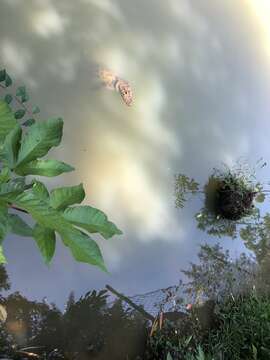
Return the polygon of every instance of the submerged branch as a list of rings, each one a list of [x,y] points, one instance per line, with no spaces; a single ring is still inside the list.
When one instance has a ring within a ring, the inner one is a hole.
[[[115,290],[115,289],[108,285],[104,286],[112,293],[122,300],[124,301],[136,310],[141,313],[142,316],[148,320],[149,320],[153,322],[155,319],[152,315],[147,312],[141,307],[137,305],[131,300],[127,297],[121,294]]]

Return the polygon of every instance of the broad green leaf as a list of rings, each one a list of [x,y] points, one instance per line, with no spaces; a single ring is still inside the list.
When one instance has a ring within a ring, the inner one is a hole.
[[[6,70],[5,69],[1,69],[0,72],[0,82],[4,81],[6,78]]]
[[[42,183],[36,180],[35,179],[32,190],[34,195],[38,197],[40,199],[47,202],[49,199],[49,193],[45,185]]]
[[[73,230],[71,231],[67,229],[59,234],[60,235],[65,245],[69,247],[72,253],[74,258],[78,261],[88,263],[97,266],[104,271],[107,271],[104,262],[101,252],[96,242],[88,236],[73,228]]]
[[[22,116],[24,116],[26,111],[24,109],[20,109],[16,111],[14,115],[15,117],[15,119],[20,119],[24,117]]]
[[[6,102],[2,100],[0,100],[0,143],[4,141],[7,135],[17,124],[17,122],[10,108]]]
[[[108,239],[115,235],[119,235],[123,233],[118,229],[114,223],[110,222],[105,214],[101,211],[97,209],[90,206],[78,206],[76,207],[72,207],[65,210],[63,214],[64,218],[73,224],[86,230],[91,233],[99,233],[106,239]]]
[[[37,223],[42,226],[58,232],[62,239],[65,245],[69,247],[73,255],[76,260],[98,266],[103,270],[106,271],[103,259],[99,248],[95,241],[75,228],[66,220],[65,220],[60,212],[48,206],[47,202],[39,199],[33,192],[33,189],[22,193],[15,197],[14,196],[6,197],[6,201],[11,201],[18,207],[27,211]]]
[[[173,359],[170,353],[168,353],[167,356],[166,360],[173,360]]]
[[[264,193],[260,193],[256,196],[255,201],[259,203],[263,203],[265,199],[265,194]]]
[[[4,141],[2,154],[5,164],[9,166],[10,169],[14,169],[13,168],[17,160],[17,158],[20,146],[20,142],[22,133],[21,127],[17,124],[7,135]]]
[[[7,263],[6,259],[4,255],[2,246],[0,244],[0,264],[6,264]]]
[[[12,102],[13,98],[11,94],[6,94],[8,95],[5,95],[4,101],[8,104],[10,104]]]
[[[49,119],[47,121],[35,124],[30,127],[28,133],[23,137],[20,150],[19,152],[17,166],[20,166],[36,159],[44,156],[53,146],[58,146],[61,141],[62,136],[63,120],[61,119]]]
[[[50,196],[50,204],[53,208],[58,209],[63,209],[70,205],[77,204],[82,202],[85,196],[85,194],[82,183],[76,186],[67,187],[63,187],[57,188],[52,190]]]
[[[6,236],[9,229],[8,219],[8,215],[7,206],[3,205],[0,204],[0,244],[2,243],[5,237]]]
[[[56,241],[55,234],[54,230],[41,226],[38,224],[36,224],[33,230],[33,235],[35,240],[44,259],[46,264],[49,264],[54,254],[55,250],[55,245]]]
[[[26,185],[25,183],[25,179],[21,177],[17,178],[15,178],[6,183],[0,183],[0,200],[4,201],[8,201],[12,198],[17,196],[18,195],[26,189],[30,187],[32,185]]]
[[[31,118],[29,119],[28,119],[24,122],[21,124],[25,126],[30,126],[34,124],[36,122],[35,119]]]
[[[5,85],[6,87],[10,87],[8,86],[12,85],[12,80],[8,74],[6,72]]]
[[[34,106],[32,110],[32,113],[35,114],[39,113],[40,111],[39,107],[38,106]]]
[[[28,191],[25,191],[15,196],[13,194],[5,195],[4,200],[12,202],[18,207],[23,209],[29,213],[33,218],[35,220],[40,224],[51,229],[56,229],[61,230],[65,229],[65,225],[69,223],[64,220],[62,221],[61,215],[59,218],[59,212],[48,206],[48,202],[39,197],[37,192],[35,192],[35,183],[33,186],[34,188]]]
[[[21,219],[22,218],[17,215],[13,214],[8,214],[8,223],[10,228],[10,232],[14,233],[15,234],[27,237],[29,237],[33,236],[33,231],[31,227]]]
[[[53,177],[61,174],[67,172],[73,171],[74,169],[73,167],[63,162],[62,162],[55,160],[35,160],[16,168],[16,173],[23,176],[30,175],[37,175],[42,176]]]
[[[3,167],[0,172],[0,184],[8,182],[10,180],[11,174],[10,169],[7,167]]]

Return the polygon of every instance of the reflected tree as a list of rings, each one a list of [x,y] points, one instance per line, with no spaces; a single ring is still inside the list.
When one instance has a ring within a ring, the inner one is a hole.
[[[189,280],[184,284],[184,292],[190,297],[192,301],[199,304],[203,302],[207,299],[214,299],[218,300],[227,294],[238,293],[253,286],[256,269],[256,264],[252,258],[243,253],[236,259],[232,259],[228,250],[224,250],[218,243],[212,246],[206,244],[201,246],[198,255],[199,263],[191,263],[189,269],[181,271]]]
[[[5,265],[0,265],[0,292],[4,290],[8,290],[10,289],[10,285],[8,275],[4,266]]]

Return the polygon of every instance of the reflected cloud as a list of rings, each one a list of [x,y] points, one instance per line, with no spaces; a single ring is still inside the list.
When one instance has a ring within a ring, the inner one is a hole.
[[[247,0],[247,3],[251,10],[253,15],[257,20],[257,25],[259,26],[260,30],[259,40],[262,44],[263,48],[265,48],[266,54],[270,61],[270,21],[269,23],[270,15],[270,4],[268,0]]]
[[[6,64],[6,65],[15,76],[21,76],[26,75],[28,69],[31,63],[32,57],[31,58],[31,53],[17,42],[12,41],[7,39],[3,39],[1,42],[1,55],[3,63]]]
[[[67,24],[67,19],[60,15],[56,8],[52,6],[52,2],[48,0],[44,1],[38,1],[40,6],[33,11],[31,15],[31,21],[33,29],[35,33],[42,37],[47,38],[54,35],[59,35],[63,33],[65,28]]]

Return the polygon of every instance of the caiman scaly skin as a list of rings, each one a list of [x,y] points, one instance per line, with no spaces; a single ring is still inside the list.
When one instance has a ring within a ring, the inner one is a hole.
[[[125,80],[119,77],[112,71],[107,69],[101,68],[98,71],[98,76],[101,81],[108,89],[113,90],[119,92],[124,102],[127,106],[131,106],[133,102],[133,94],[129,83]]]

